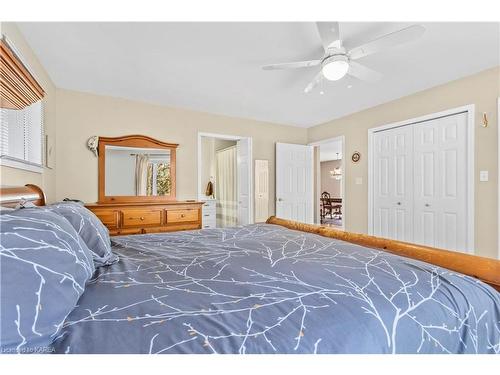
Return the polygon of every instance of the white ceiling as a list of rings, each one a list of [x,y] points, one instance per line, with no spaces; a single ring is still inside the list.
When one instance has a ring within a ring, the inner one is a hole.
[[[315,67],[291,71],[263,71],[260,67],[265,64],[319,58],[323,55],[315,23],[102,23],[18,23],[20,29],[58,87],[232,116],[305,127],[312,126],[489,68],[499,64],[499,23],[423,23],[427,32],[418,40],[392,49],[387,52],[366,57],[357,61],[383,73],[385,77],[378,83],[366,83],[349,78],[336,82],[329,82],[311,94],[304,94],[303,90],[319,69]],[[349,48],[411,24],[408,23],[356,23],[340,23],[345,46]]]

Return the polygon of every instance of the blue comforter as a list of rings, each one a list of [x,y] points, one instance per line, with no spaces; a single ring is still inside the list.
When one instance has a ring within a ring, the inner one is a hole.
[[[500,293],[480,281],[433,265],[336,240],[272,225],[260,224],[233,228],[115,237],[113,250],[120,256],[120,261],[108,267],[99,268],[79,301],[77,308],[68,316],[54,346],[56,352],[65,353],[500,353]]]

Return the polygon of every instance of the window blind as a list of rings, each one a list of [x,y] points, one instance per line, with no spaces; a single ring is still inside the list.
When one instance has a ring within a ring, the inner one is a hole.
[[[12,167],[40,171],[44,161],[44,111],[43,98],[45,93],[28,69],[3,36],[0,40],[0,151],[0,164]]]
[[[0,39],[0,84],[1,94],[0,107],[8,109],[22,109],[43,99],[45,93],[43,89],[38,83],[20,59],[14,52],[11,46],[9,46],[5,38]]]
[[[1,128],[0,133],[0,157],[4,159],[14,159],[18,161],[23,161],[35,165],[41,166],[44,162],[44,123],[43,116],[44,108],[42,100],[35,103],[21,110],[12,110],[1,108],[0,113]]]

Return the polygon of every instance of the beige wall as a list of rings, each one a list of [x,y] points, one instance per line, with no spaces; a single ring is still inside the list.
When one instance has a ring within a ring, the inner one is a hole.
[[[367,129],[465,105],[474,104],[476,113],[475,136],[475,251],[478,256],[498,257],[497,235],[499,230],[497,217],[498,171],[497,156],[498,142],[497,99],[500,94],[499,84],[500,80],[500,71],[498,67],[424,91],[320,125],[308,129],[308,141],[312,142],[337,136],[345,135],[346,170],[344,170],[346,210],[345,215],[347,231],[367,233],[368,226],[367,151],[368,134]],[[479,182],[479,170],[489,170],[489,182]],[[361,161],[357,164],[350,162],[350,156],[355,151],[361,152]],[[489,125],[486,129],[480,126],[482,112],[488,113]],[[362,177],[362,184],[357,186],[354,182],[357,177]]]
[[[202,132],[253,137],[253,159],[268,159],[270,163],[270,175],[274,177],[275,153],[275,142],[307,143],[307,129],[221,116],[187,110],[177,109],[122,99],[57,89],[57,122],[58,126],[57,139],[57,200],[66,197],[77,198],[87,202],[94,202],[97,198],[97,159],[86,147],[86,141],[91,135],[110,136],[118,136],[130,134],[143,134],[162,140],[180,144],[177,154],[177,199],[197,199],[197,133]],[[274,214],[274,179],[271,179],[269,209]]]
[[[45,129],[46,133],[55,140],[56,134],[56,90],[54,85],[50,78],[27,43],[15,24],[11,23],[0,23],[0,30],[14,46],[34,74],[46,93],[44,100],[45,109],[44,113]],[[55,200],[56,192],[56,184],[55,169],[44,168],[42,173],[31,172],[4,166],[0,166],[0,185],[23,185],[29,183],[36,184],[42,187],[47,197],[47,200],[51,202]]]
[[[275,155],[274,142],[306,143],[341,135],[345,136],[345,154],[349,156],[356,150],[361,152],[362,158],[358,164],[352,164],[348,158],[343,176],[346,186],[346,230],[367,233],[367,129],[472,103],[476,106],[475,153],[475,200],[476,254],[485,256],[496,257],[498,253],[497,238],[498,231],[497,208],[498,181],[497,148],[498,132],[497,109],[497,99],[500,95],[500,69],[496,68],[375,107],[308,129],[304,129],[153,105],[114,98],[57,89],[15,25],[11,23],[0,23],[0,29],[14,44],[35,74],[47,93],[45,101],[45,117],[46,133],[55,138],[57,171],[45,168],[41,174],[4,167],[0,167],[2,185],[38,184],[43,188],[49,201],[66,197],[79,198],[91,203],[97,199],[97,159],[86,148],[86,139],[92,135],[116,136],[139,133],[180,144],[178,155],[178,199],[196,198],[197,180],[196,162],[197,142],[197,131],[253,137],[253,158],[270,160],[270,176],[274,176]],[[270,178],[270,213],[274,213],[275,179]],[[483,111],[488,114],[490,126],[486,128],[480,127],[480,118]],[[490,182],[479,182],[479,170],[489,170]],[[354,185],[355,177],[362,177],[362,185]]]
[[[331,177],[330,171],[334,170],[334,168],[341,168],[342,160],[333,160],[329,161],[320,162],[320,166],[321,190],[320,194],[325,191],[330,193],[331,198],[337,198],[341,197],[341,193],[342,181],[341,179],[337,180],[337,179]]]

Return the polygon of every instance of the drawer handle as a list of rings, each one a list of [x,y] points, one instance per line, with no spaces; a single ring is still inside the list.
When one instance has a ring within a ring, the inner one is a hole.
[[[141,220],[145,220],[145,217],[135,217],[131,216],[133,217],[128,217],[128,220],[135,220],[137,219]]]
[[[181,214],[180,217],[183,218],[185,217],[185,214]]]
[[[204,214],[205,218],[206,217],[212,216],[209,214]]]

